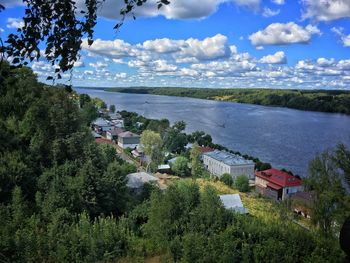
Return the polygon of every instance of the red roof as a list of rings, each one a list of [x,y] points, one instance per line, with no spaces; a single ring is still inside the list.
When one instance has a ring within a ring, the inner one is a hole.
[[[214,151],[215,150],[209,147],[201,146],[199,146],[198,149],[201,153],[205,153]]]
[[[108,144],[113,145],[115,144],[111,141],[107,139],[103,138],[96,138],[95,141],[97,144]]]
[[[280,187],[291,187],[300,186],[302,182],[301,179],[298,178],[286,172],[276,169],[272,168],[267,170],[261,171],[256,171],[255,174],[258,177]],[[273,189],[275,189],[274,186]]]
[[[267,183],[267,186],[275,190],[279,190],[283,187],[273,183],[268,182],[270,183]]]

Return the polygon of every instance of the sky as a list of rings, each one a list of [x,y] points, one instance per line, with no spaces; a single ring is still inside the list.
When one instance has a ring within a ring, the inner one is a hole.
[[[117,33],[113,28],[119,18],[119,12],[123,2],[119,0],[106,0],[98,13],[98,22],[95,28],[94,43],[90,46],[83,40],[80,60],[76,62],[70,81],[70,74],[64,74],[63,83],[79,86],[104,87],[157,86],[219,88],[339,89],[350,90],[350,0],[170,0],[171,4],[158,10],[156,0],[148,0],[147,4],[135,10],[136,20],[128,19]],[[15,32],[17,28],[23,26],[22,18],[24,10],[20,0],[0,0],[6,8],[0,15],[0,37],[5,39],[7,34]],[[45,82],[46,77],[52,74],[53,68],[42,58],[30,65],[41,81]],[[77,0],[77,6],[83,8],[85,0]]]

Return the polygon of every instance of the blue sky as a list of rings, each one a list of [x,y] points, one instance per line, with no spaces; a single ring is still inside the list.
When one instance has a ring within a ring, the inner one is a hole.
[[[350,0],[201,0],[173,0],[170,5],[158,11],[155,0],[149,0],[147,5],[136,10],[136,20],[127,20],[119,32],[113,31],[123,1],[106,0],[99,12],[98,24],[95,29],[95,43],[89,47],[85,41],[82,46],[81,59],[73,70],[72,84],[79,86],[168,86],[227,88],[233,87],[246,88],[256,87],[261,88],[350,89]],[[0,0],[7,8],[0,16],[0,37],[5,38],[8,33],[13,32],[21,25],[21,18],[23,11],[19,0]],[[52,72],[52,68],[42,59],[30,65],[42,81]],[[78,6],[83,7],[84,0],[77,0]]]

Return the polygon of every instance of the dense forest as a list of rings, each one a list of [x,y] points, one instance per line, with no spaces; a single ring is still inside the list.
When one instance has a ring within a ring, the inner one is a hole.
[[[208,99],[228,101],[269,106],[276,106],[285,107],[303,110],[336,113],[350,114],[350,91],[330,90],[291,90],[287,89],[283,90],[269,89],[223,89],[201,88],[186,88],[168,87],[164,88],[134,87],[132,88],[105,88],[106,91],[113,91],[127,93],[151,94],[172,96],[189,97],[204,99]]]
[[[11,69],[9,65],[1,64],[0,72],[0,261],[5,262],[142,262],[151,257],[159,256],[161,261],[173,262],[340,262],[346,257],[340,249],[336,235],[323,233],[317,229],[308,231],[284,218],[284,212],[272,222],[252,215],[243,216],[224,209],[218,198],[216,189],[210,186],[200,187],[195,179],[172,184],[163,192],[147,183],[137,197],[126,186],[126,175],[136,168],[118,158],[114,149],[107,145],[96,145],[87,124],[96,117],[97,109],[88,97],[83,101],[68,87],[51,87],[38,82],[35,75],[28,67]]]

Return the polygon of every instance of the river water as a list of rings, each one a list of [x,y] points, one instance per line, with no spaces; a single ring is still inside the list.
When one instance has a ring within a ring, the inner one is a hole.
[[[76,88],[77,93],[85,93],[93,97],[99,97],[108,104],[115,104],[117,110],[124,110],[136,112],[148,118],[167,118],[171,123],[181,120],[185,121],[187,125],[186,132],[201,130],[211,135],[215,143],[221,144],[232,150],[251,155],[271,164],[279,169],[284,168],[302,176],[306,176],[309,162],[315,155],[333,147],[338,143],[342,143],[350,147],[350,116],[345,115],[303,111],[277,107],[270,107],[255,105],[177,97],[137,94],[116,93],[90,89]]]

